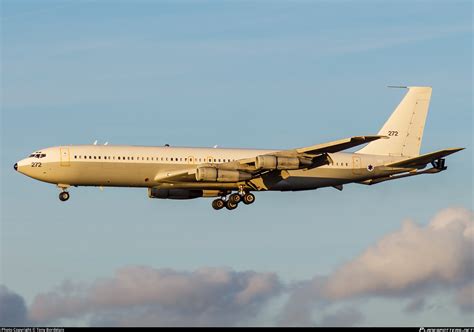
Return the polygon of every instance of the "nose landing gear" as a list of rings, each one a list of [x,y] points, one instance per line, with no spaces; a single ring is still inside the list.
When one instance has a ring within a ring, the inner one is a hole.
[[[66,201],[70,198],[70,194],[66,191],[64,191],[59,194],[59,199],[62,201]]]
[[[70,195],[68,191],[66,190],[71,186],[67,184],[57,184],[57,186],[61,191],[59,195],[59,200],[63,202],[68,200],[70,197]]]

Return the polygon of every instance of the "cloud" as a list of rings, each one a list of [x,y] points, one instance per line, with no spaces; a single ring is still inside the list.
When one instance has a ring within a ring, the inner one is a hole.
[[[456,296],[455,301],[456,303],[463,312],[474,312],[474,281],[473,281],[459,290]]]
[[[426,226],[421,226],[411,221],[405,221],[398,230],[386,235],[359,255],[327,275],[318,275],[309,280],[296,281],[290,284],[283,284],[275,273],[261,273],[253,271],[236,271],[224,268],[202,268],[189,272],[138,266],[120,268],[112,277],[85,283],[67,281],[52,291],[37,295],[28,311],[30,322],[45,324],[68,319],[88,320],[92,326],[218,326],[247,325],[259,318],[268,304],[274,304],[282,293],[287,297],[276,317],[275,323],[284,326],[349,326],[362,324],[366,318],[355,306],[373,297],[387,297],[408,300],[408,304],[399,311],[406,314],[418,313],[433,307],[426,302],[435,291],[450,292],[454,295],[454,304],[463,312],[470,314],[474,309],[474,212],[460,208],[448,208],[437,213]],[[27,310],[22,297],[1,286],[0,291],[0,315],[2,324],[9,325],[21,324],[27,321]]]
[[[89,285],[69,285],[48,293],[37,295],[31,307],[30,315],[33,320],[43,323],[55,321],[65,318],[74,318],[92,315],[92,323],[98,325],[233,325],[243,320],[256,316],[267,300],[280,292],[282,286],[275,273],[257,273],[252,271],[238,272],[221,268],[204,268],[191,272],[182,272],[166,269],[156,269],[140,266],[133,266],[119,269],[114,277],[96,281]]]
[[[349,300],[365,299],[373,296],[415,298],[401,311],[412,313],[423,311],[426,303],[422,296],[426,297],[434,290],[457,291],[456,304],[465,312],[473,309],[474,260],[474,212],[461,208],[449,208],[438,212],[427,226],[420,226],[411,221],[405,221],[400,229],[383,237],[374,245],[365,250],[361,255],[344,264],[327,276],[316,277],[309,281],[302,281],[292,287],[290,296],[279,317],[280,325],[313,325],[313,312],[336,303],[342,303]],[[331,322],[337,315],[325,315],[320,324]],[[344,323],[345,315],[341,315],[340,324]]]
[[[334,299],[340,299],[365,295],[397,295],[432,285],[457,285],[473,279],[474,275],[473,271],[474,263],[473,257],[474,239],[473,223],[474,215],[470,210],[451,208],[439,212],[426,227],[420,226],[411,221],[405,221],[400,230],[385,236],[355,259],[343,265],[329,277],[325,292],[328,297]]]
[[[323,307],[329,303],[321,294],[327,278],[324,276],[316,276],[308,281],[303,281],[296,283],[286,290],[291,293],[289,298],[284,306],[282,311],[278,318],[278,324],[282,326],[307,326],[314,325],[313,312],[316,306]]]
[[[24,301],[23,297],[11,291],[6,287],[0,284],[0,326],[19,326],[28,325],[27,314],[27,308]]]
[[[322,319],[320,325],[326,327],[334,327],[338,326],[343,327],[354,326],[363,322],[365,318],[361,312],[356,309],[351,307],[346,307],[348,308],[343,308],[333,313],[325,315]]]
[[[424,310],[426,306],[426,302],[425,299],[420,297],[421,298],[416,298],[408,303],[408,304],[404,309],[403,311],[408,314],[415,314],[420,312]]]

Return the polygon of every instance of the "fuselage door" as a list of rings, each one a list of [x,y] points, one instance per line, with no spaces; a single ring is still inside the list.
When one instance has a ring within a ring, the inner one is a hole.
[[[64,166],[66,167],[70,166],[70,159],[69,148],[60,148],[60,166]]]
[[[361,163],[361,158],[357,156],[353,156],[352,158],[353,164],[353,174],[357,175],[361,175],[362,174]]]

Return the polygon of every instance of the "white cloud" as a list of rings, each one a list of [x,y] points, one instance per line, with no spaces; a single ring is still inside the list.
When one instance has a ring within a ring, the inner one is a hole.
[[[365,319],[362,313],[356,309],[352,307],[346,307],[348,308],[343,308],[333,313],[328,314],[323,317],[320,324],[322,326],[335,327],[341,327],[354,326],[362,323]]]
[[[455,299],[456,303],[462,311],[469,312],[474,312],[474,281],[465,286],[459,290],[457,294]]]
[[[155,269],[148,267],[135,266],[120,269],[113,278],[98,280],[89,285],[74,287],[69,286],[36,296],[30,310],[31,319],[38,322],[48,322],[66,318],[82,317],[91,314],[95,323],[100,325],[106,321],[109,325],[206,325],[234,324],[245,318],[255,316],[268,299],[278,294],[282,286],[274,273],[238,272],[221,268],[204,268],[191,272],[182,272],[166,269]]]
[[[446,285],[454,285],[465,282],[473,278],[473,256],[474,240],[472,233],[474,214],[468,210],[451,208],[440,212],[433,219],[427,227],[420,226],[411,221],[405,221],[400,230],[384,237],[358,257],[336,270],[329,278],[325,293],[329,298],[338,299],[361,295],[396,295],[420,287],[427,286],[431,284]]]
[[[323,325],[351,325],[363,323],[365,318],[353,305],[372,296],[395,296],[409,301],[405,308],[400,307],[400,313],[421,313],[430,307],[426,305],[430,295],[439,290],[455,294],[454,303],[463,312],[471,313],[474,307],[474,239],[473,234],[474,212],[461,208],[452,208],[439,211],[425,227],[406,220],[399,230],[385,236],[358,256],[326,276],[316,276],[310,280],[296,282],[290,285],[283,285],[275,273],[241,272],[223,268],[202,268],[192,272],[185,272],[140,266],[120,268],[113,277],[84,284],[66,282],[53,291],[37,295],[29,309],[29,319],[38,323],[56,322],[65,319],[90,319],[91,325],[111,326],[148,325],[186,326],[245,325],[257,319],[265,306],[283,292],[289,296],[275,323],[286,326],[302,326],[315,325],[318,321]],[[26,320],[26,308],[21,297],[13,295],[4,288],[0,288],[1,316],[5,321],[5,312],[13,312],[21,320]]]
[[[375,296],[403,297],[409,299],[410,303],[400,311],[407,313],[422,312],[425,308],[425,299],[419,296],[427,297],[431,293],[439,289],[457,292],[456,303],[464,312],[473,309],[474,259],[474,239],[473,235],[474,212],[461,208],[448,208],[435,215],[428,225],[420,226],[411,221],[405,221],[399,230],[385,236],[357,257],[341,266],[326,277],[316,277],[309,281],[301,282],[292,288],[290,296],[279,318],[281,325],[310,325],[313,321],[313,311],[323,310],[334,304]],[[326,324],[333,323],[337,314],[328,313],[320,322]]]

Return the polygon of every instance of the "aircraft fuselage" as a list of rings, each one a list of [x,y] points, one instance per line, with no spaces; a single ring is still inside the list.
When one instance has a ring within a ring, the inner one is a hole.
[[[157,180],[158,175],[201,166],[218,166],[222,164],[236,163],[240,160],[273,153],[280,150],[204,148],[166,147],[152,147],[97,145],[82,145],[80,146],[65,146],[45,148],[37,152],[45,157],[28,157],[18,162],[16,167],[19,172],[38,180],[63,186],[146,187],[190,189],[212,189],[235,190],[239,188],[240,182],[198,182],[193,175],[188,180],[180,182]],[[377,156],[343,152],[329,154],[332,163],[315,168],[299,170],[285,170],[281,176],[274,178],[270,175],[263,175],[259,178],[253,179],[244,188],[248,190],[265,190],[288,191],[306,190],[360,181],[370,178],[379,177],[400,172],[396,169],[386,169],[382,166],[387,162],[403,159],[399,157]]]

